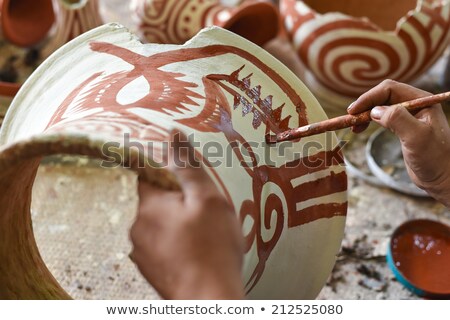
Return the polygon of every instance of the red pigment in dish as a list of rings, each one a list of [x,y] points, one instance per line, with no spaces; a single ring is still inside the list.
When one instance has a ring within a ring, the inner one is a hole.
[[[428,220],[421,220],[412,225],[405,224],[405,228],[396,234],[392,242],[391,247],[393,259],[398,270],[415,286],[423,290],[433,293],[441,294],[446,294],[450,292],[450,229],[444,225]]]

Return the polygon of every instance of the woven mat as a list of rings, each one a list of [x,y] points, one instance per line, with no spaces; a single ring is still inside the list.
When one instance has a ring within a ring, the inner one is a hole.
[[[131,247],[128,237],[128,231],[135,217],[137,206],[136,177],[132,172],[122,169],[102,169],[83,159],[80,165],[51,162],[41,165],[33,190],[32,214],[35,237],[42,256],[49,269],[64,288],[74,299],[158,299],[157,295],[140,274],[128,257]]]

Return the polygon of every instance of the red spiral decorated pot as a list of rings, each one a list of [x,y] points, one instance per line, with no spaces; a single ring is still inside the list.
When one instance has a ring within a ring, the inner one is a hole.
[[[341,104],[345,105],[359,95],[388,78],[404,82],[410,82],[425,72],[442,54],[448,45],[450,37],[450,2],[446,0],[374,0],[370,1],[348,0],[344,1],[310,0],[303,1],[289,0],[281,0],[281,8],[284,24],[301,59],[311,72],[307,80],[309,87],[319,96],[329,101],[341,100]]]
[[[25,47],[29,47],[38,43],[45,37],[52,26],[54,22],[55,18],[52,2],[52,0],[0,0],[1,14],[0,12],[1,27],[4,35],[7,40],[19,46]]]
[[[176,128],[191,137],[196,156],[217,187],[233,207],[242,226],[246,252],[243,269],[243,280],[249,298],[284,299],[313,298],[318,294],[332,270],[343,235],[347,205],[347,180],[341,152],[335,134],[324,134],[274,146],[265,145],[265,135],[325,119],[325,114],[312,94],[292,72],[261,48],[229,31],[215,27],[204,30],[183,46],[142,44],[122,26],[109,24],[87,32],[61,48],[39,67],[24,85],[12,104],[0,133],[0,298],[69,298],[67,294],[49,272],[38,252],[31,228],[30,206],[32,185],[41,157],[52,154],[85,155],[132,169],[149,182],[167,189],[179,189],[178,182],[161,161],[171,130]],[[47,81],[41,81],[44,73]]]
[[[277,35],[279,27],[278,12],[274,5],[266,0],[168,0],[132,0],[132,7],[140,24],[141,37],[150,43],[165,43],[182,44],[191,38],[201,29],[208,26],[220,26],[236,33],[259,45],[266,43]]]

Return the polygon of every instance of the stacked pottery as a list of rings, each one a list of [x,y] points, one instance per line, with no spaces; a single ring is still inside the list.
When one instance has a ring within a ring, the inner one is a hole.
[[[151,43],[181,44],[189,40],[201,29],[208,26],[219,26],[234,32],[259,45],[263,45],[277,35],[279,28],[279,20],[277,8],[270,2],[266,0],[247,0],[243,1],[237,0],[182,0],[132,0],[132,9],[135,13],[138,21],[142,39]]]
[[[349,0],[345,1],[309,0],[302,1],[290,0],[281,0],[281,11],[285,26],[301,59],[310,71],[305,82],[325,104],[341,108],[345,107],[361,94],[387,78],[409,83],[424,73],[442,54],[448,45],[450,37],[450,2],[446,0],[375,0],[369,1]]]
[[[325,283],[333,267],[343,235],[347,205],[347,182],[345,169],[336,136],[324,134],[270,147],[264,143],[265,135],[326,119],[325,114],[315,98],[293,73],[261,48],[229,31],[215,27],[204,30],[183,46],[142,44],[122,26],[109,24],[87,32],[59,49],[37,69],[24,85],[11,106],[0,133],[0,271],[0,298],[28,299],[55,298],[70,298],[48,270],[39,254],[32,231],[30,211],[31,193],[35,175],[42,157],[53,154],[85,155],[130,168],[150,183],[165,189],[180,189],[177,180],[160,161],[172,129],[176,128],[190,136],[194,143],[196,157],[237,214],[245,240],[245,255],[243,273],[245,287],[250,298],[279,299],[315,298]],[[210,147],[223,152],[211,152]]]

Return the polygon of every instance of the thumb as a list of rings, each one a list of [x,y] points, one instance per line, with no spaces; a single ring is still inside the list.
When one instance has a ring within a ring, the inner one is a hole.
[[[371,114],[371,118],[376,122],[382,126],[389,129],[397,135],[400,139],[404,140],[414,136],[418,132],[424,124],[416,119],[406,108],[399,106],[393,107],[376,107],[372,109]]]
[[[184,194],[188,196],[187,198],[196,197],[200,195],[204,195],[215,190],[215,186],[202,166],[199,160],[195,154],[195,150],[185,135],[178,130],[174,130],[171,134],[171,142],[169,152],[169,169],[176,176]]]

